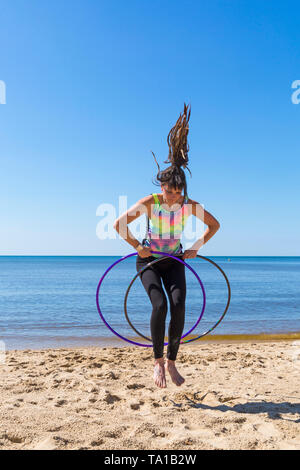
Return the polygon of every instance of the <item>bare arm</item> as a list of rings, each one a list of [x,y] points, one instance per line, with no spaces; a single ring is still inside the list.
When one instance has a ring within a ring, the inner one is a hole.
[[[132,233],[129,229],[128,224],[132,222],[143,214],[148,214],[148,209],[150,206],[153,198],[152,194],[139,200],[124,213],[120,217],[116,219],[113,226],[115,230],[119,233],[122,238],[134,248],[137,249],[141,247],[140,242],[134,237]]]
[[[205,223],[204,224],[208,226],[203,235],[185,252],[186,256],[183,258],[191,258],[195,257],[198,251],[209,239],[213,237],[215,233],[219,230],[220,224],[215,217],[203,208],[200,204],[190,199],[187,201],[191,208],[191,214],[195,216]]]

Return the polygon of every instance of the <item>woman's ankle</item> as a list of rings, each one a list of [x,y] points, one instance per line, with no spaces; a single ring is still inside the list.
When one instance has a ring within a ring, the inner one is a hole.
[[[167,363],[166,361],[167,365],[175,365],[175,360],[170,360],[172,359],[167,358]]]
[[[155,365],[157,364],[164,365],[164,357],[160,357],[162,358],[156,358],[155,361]]]

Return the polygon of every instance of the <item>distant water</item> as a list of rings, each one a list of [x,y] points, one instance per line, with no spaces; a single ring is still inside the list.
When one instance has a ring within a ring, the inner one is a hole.
[[[100,278],[109,265],[121,257],[96,257],[35,257],[1,256],[0,264],[0,340],[4,341],[7,349],[17,349],[104,345],[120,346],[121,342],[109,331],[100,319],[96,306],[96,290]],[[230,281],[232,293],[230,308],[223,321],[212,334],[230,335],[234,334],[287,333],[300,332],[300,257],[229,257],[211,257],[226,273]],[[100,295],[100,302],[103,313],[114,329],[124,336],[134,337],[135,335],[126,322],[123,310],[123,300],[129,282],[135,274],[135,257],[131,257],[115,267],[103,283]],[[209,263],[199,259],[187,261],[199,274],[204,284],[207,297],[207,307],[203,318],[194,333],[200,334],[208,329],[215,322],[224,309],[227,299],[227,290],[225,282],[219,271]],[[149,324],[151,309],[150,302],[138,278],[133,286],[128,299],[128,312],[131,320],[143,334],[150,337]],[[202,292],[192,273],[187,269],[186,332],[198,318],[202,305]]]

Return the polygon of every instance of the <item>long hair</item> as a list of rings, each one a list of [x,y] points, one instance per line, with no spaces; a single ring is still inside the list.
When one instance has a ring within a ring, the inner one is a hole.
[[[183,114],[180,115],[174,127],[170,131],[167,138],[167,142],[169,147],[169,154],[167,159],[163,163],[171,163],[171,165],[162,171],[153,152],[151,150],[158,168],[158,172],[154,184],[159,185],[166,182],[171,188],[178,189],[184,189],[184,196],[187,196],[187,185],[184,171],[181,167],[188,170],[191,175],[188,165],[189,160],[188,156],[189,148],[187,138],[189,130],[189,121],[191,110],[184,102],[184,109]]]

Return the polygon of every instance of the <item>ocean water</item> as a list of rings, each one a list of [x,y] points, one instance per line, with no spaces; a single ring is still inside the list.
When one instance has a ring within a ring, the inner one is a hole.
[[[103,323],[98,313],[96,305],[96,289],[101,277],[109,266],[121,257],[101,256],[97,257],[29,256],[1,256],[0,261],[0,341],[4,342],[6,349],[19,349],[103,345],[119,346],[128,344],[118,339]],[[300,257],[217,257],[210,258],[221,266],[228,278],[231,286],[231,302],[227,314],[221,323],[212,333],[220,335],[289,333],[300,331]],[[128,284],[136,273],[134,256],[116,265],[105,279],[100,290],[99,299],[103,314],[112,327],[122,335],[134,339],[136,335],[127,324],[124,314],[123,303]],[[207,299],[207,305],[203,318],[193,334],[199,335],[210,328],[218,319],[224,310],[227,302],[227,288],[223,275],[212,265],[201,258],[187,261],[198,273],[204,285]],[[151,312],[151,304],[138,277],[131,290],[128,299],[128,313],[131,320],[139,331],[146,336],[150,336],[149,324]],[[201,311],[203,299],[202,292],[193,274],[187,268],[186,272],[187,284],[186,315],[185,333],[195,323]],[[166,329],[166,336],[169,318],[168,314]],[[139,342],[147,342],[140,337]]]

